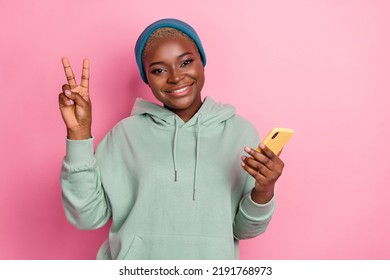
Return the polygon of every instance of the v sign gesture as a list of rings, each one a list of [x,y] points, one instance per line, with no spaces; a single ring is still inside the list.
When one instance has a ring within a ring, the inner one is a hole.
[[[91,137],[91,127],[92,119],[91,104],[89,94],[89,60],[84,58],[80,85],[77,84],[71,67],[68,58],[62,58],[62,62],[68,83],[62,86],[62,93],[59,94],[59,106],[62,116],[67,128],[67,135],[68,139],[77,140],[87,139]]]

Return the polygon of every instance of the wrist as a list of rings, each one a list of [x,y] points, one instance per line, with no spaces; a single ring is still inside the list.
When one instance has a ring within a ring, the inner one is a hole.
[[[274,192],[272,191],[259,191],[255,188],[253,188],[251,193],[251,197],[254,202],[260,204],[265,204],[269,202],[273,197],[274,196]]]
[[[67,133],[67,138],[70,140],[83,140],[87,139],[92,138],[91,129],[87,129],[69,130],[68,128]]]

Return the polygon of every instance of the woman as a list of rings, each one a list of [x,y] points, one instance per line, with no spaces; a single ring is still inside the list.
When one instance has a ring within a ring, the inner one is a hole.
[[[266,230],[274,209],[273,197],[275,184],[283,169],[283,161],[261,144],[262,153],[253,149],[260,143],[256,130],[249,122],[236,114],[233,107],[216,103],[210,96],[202,99],[201,93],[205,80],[204,69],[206,58],[200,39],[194,29],[184,22],[174,19],[162,19],[148,26],[136,41],[135,54],[142,79],[148,84],[153,94],[162,106],[140,99],[136,100],[131,116],[119,122],[102,141],[94,154],[91,130],[91,106],[88,89],[89,83],[89,61],[84,59],[81,83],[77,85],[67,58],[62,60],[68,81],[59,97],[60,110],[67,128],[67,152],[61,173],[64,206],[68,220],[80,229],[97,229],[112,219],[109,237],[98,252],[97,259],[238,259],[238,240],[255,237]],[[242,155],[244,149],[247,155]]]

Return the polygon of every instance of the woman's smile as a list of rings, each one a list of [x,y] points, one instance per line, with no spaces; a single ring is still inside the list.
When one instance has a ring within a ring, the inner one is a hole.
[[[172,88],[174,89],[164,90],[163,92],[170,95],[177,97],[180,97],[185,95],[189,93],[190,90],[192,90],[192,87],[194,83],[191,83],[191,84],[183,86]]]

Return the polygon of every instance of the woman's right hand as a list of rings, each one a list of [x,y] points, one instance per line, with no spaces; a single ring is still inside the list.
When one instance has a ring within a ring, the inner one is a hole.
[[[83,64],[82,75],[80,85],[77,85],[73,72],[68,59],[65,57],[62,58],[62,62],[68,83],[62,86],[62,93],[59,94],[59,106],[62,116],[67,128],[67,138],[73,140],[80,140],[87,139],[92,137],[91,131],[92,117],[91,103],[89,95],[89,60],[84,58]]]

